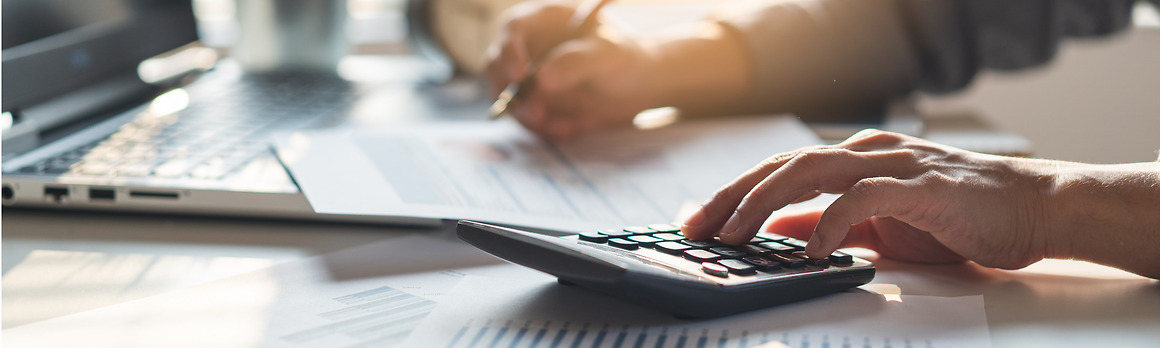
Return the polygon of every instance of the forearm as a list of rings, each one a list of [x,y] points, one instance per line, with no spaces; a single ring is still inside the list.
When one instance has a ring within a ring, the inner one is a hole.
[[[1116,267],[1151,278],[1160,278],[1160,162],[1110,165],[1063,165],[1057,175],[1051,200],[1047,205],[1055,207],[1049,218],[1055,220],[1048,232],[1063,238],[1054,238],[1046,252],[1047,257],[1079,259]]]
[[[757,8],[739,8],[726,10],[718,15],[722,24],[738,34],[752,63],[753,79],[745,101],[751,109],[767,112],[791,112],[810,120],[846,120],[865,116],[891,99],[908,94],[916,88],[923,73],[919,53],[906,29],[908,23],[895,0],[817,0],[769,3]]]
[[[646,77],[652,87],[648,89],[652,107],[673,106],[688,110],[723,109],[741,102],[748,91],[753,73],[742,42],[715,23],[707,23],[697,35],[690,37],[651,40],[643,45],[654,63]]]

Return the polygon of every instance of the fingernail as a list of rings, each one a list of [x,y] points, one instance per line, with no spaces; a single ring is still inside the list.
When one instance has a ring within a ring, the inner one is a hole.
[[[811,237],[807,243],[805,253],[811,257],[816,257],[821,255],[820,249],[822,246],[823,242],[819,236],[819,235],[815,233]],[[824,257],[829,255],[825,255]]]
[[[725,239],[730,239],[738,233],[739,224],[740,224],[738,217],[736,215],[732,215],[727,221],[721,229],[719,234],[720,238]]]
[[[687,218],[683,224],[682,231],[685,231],[685,227],[696,229],[700,227],[704,223],[705,217],[705,213],[703,208],[698,208],[692,215]]]

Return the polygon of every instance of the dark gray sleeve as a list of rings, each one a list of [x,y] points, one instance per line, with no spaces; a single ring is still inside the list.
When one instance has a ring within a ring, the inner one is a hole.
[[[1015,69],[1042,64],[1054,56],[1061,38],[1104,35],[1126,28],[1130,22],[1133,0],[819,0],[804,2],[782,2],[735,15],[725,14],[721,21],[746,46],[755,75],[749,98],[750,107],[767,111],[787,111],[802,114],[831,114],[871,107],[918,90],[938,93],[962,89],[982,69]]]

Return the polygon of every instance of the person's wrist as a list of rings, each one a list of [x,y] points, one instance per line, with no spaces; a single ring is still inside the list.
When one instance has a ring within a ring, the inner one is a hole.
[[[1040,160],[1029,160],[1035,163],[1035,184],[1038,191],[1042,209],[1042,221],[1037,225],[1043,240],[1043,258],[1070,259],[1076,257],[1075,250],[1076,230],[1072,224],[1078,207],[1084,205],[1077,202],[1075,197],[1084,194],[1071,184],[1074,179],[1069,173],[1075,169],[1060,162]]]
[[[1024,184],[1024,195],[1020,196],[1022,207],[1014,207],[1021,212],[1012,233],[1025,233],[1029,239],[1028,261],[1033,262],[1046,258],[1074,258],[1074,229],[1070,224],[1075,211],[1074,195],[1081,194],[1068,184],[1070,167],[1067,162],[1036,159],[999,157],[1004,159]]]

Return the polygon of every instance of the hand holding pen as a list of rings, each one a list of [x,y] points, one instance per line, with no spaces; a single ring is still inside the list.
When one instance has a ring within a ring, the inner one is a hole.
[[[586,0],[576,9],[563,5],[535,2],[521,3],[507,12],[507,22],[489,52],[488,77],[497,99],[490,116],[510,115],[530,130],[550,140],[564,139],[587,130],[611,124],[629,124],[637,112],[652,107],[642,93],[649,90],[641,85],[646,82],[650,57],[641,45],[618,35],[599,20],[598,12],[609,0]]]
[[[575,10],[569,22],[569,32],[564,41],[575,40],[588,31],[593,31],[599,10],[612,0],[585,0]],[[489,109],[489,118],[493,120],[498,118],[507,112],[508,108],[521,97],[520,92],[534,89],[536,68],[534,64],[530,73],[518,82],[511,82],[502,90],[493,104]]]

